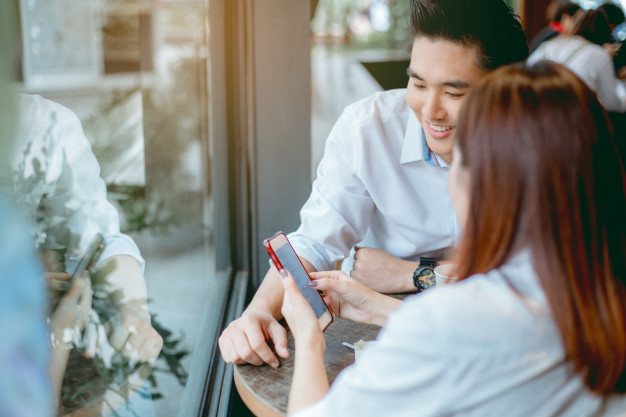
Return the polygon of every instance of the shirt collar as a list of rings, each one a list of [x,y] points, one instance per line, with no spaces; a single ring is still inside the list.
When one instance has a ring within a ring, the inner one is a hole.
[[[442,158],[431,152],[426,140],[424,130],[413,112],[409,112],[409,116],[403,142],[400,162],[403,164],[418,161],[422,161],[431,166],[447,167],[449,166]]]

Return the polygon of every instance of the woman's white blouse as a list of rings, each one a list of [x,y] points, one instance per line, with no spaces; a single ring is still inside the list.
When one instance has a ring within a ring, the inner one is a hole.
[[[626,396],[601,397],[590,393],[565,360],[559,334],[554,324],[543,292],[534,273],[528,253],[521,253],[501,268],[484,275],[475,276],[460,283],[436,288],[406,299],[402,308],[391,316],[379,335],[378,342],[360,355],[358,363],[344,370],[333,383],[328,394],[322,401],[295,414],[299,417],[320,416],[353,416],[364,417],[403,416],[505,416],[509,417],[576,416],[626,416]]]

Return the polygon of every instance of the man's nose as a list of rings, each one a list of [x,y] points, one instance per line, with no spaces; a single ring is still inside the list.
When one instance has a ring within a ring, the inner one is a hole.
[[[445,118],[446,113],[445,109],[442,105],[441,99],[439,94],[429,94],[424,105],[422,109],[422,113],[423,117],[429,120],[441,120]]]

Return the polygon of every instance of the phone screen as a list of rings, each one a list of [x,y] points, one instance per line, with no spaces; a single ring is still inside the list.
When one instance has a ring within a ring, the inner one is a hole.
[[[291,273],[302,294],[311,306],[318,318],[328,311],[327,307],[321,298],[319,293],[313,288],[309,286],[310,279],[307,272],[303,267],[299,259],[290,244],[286,244],[275,250],[275,253],[283,265],[283,267]]]
[[[272,237],[263,241],[270,257],[277,268],[284,268],[291,273],[301,293],[313,309],[322,330],[324,330],[332,323],[333,319],[332,313],[324,302],[320,293],[309,285],[310,277],[284,233],[279,232]]]

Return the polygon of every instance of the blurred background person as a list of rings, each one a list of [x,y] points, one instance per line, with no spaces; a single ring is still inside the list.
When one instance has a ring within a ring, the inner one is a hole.
[[[574,17],[582,8],[577,4],[567,0],[552,0],[549,4],[546,10],[546,17],[549,23],[546,27],[539,31],[529,43],[529,47],[530,53],[534,52],[540,44],[556,36],[561,33],[571,33],[573,27]]]
[[[623,40],[616,37],[616,29],[625,22],[626,18],[622,9],[619,5],[607,2],[599,6],[598,10],[604,14],[608,22],[611,34],[605,41],[604,46],[607,51],[613,57],[615,70],[619,79],[626,79],[626,50],[623,46]]]
[[[532,64],[542,60],[550,60],[564,65],[570,69],[586,82],[589,87],[597,94],[600,101],[608,111],[621,113],[626,110],[626,97],[620,91],[621,87],[616,77],[612,57],[602,46],[607,36],[610,32],[607,19],[603,13],[597,10],[590,10],[577,14],[573,34],[568,34],[567,30],[555,37],[541,44],[529,57],[528,63]]]

